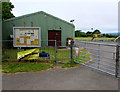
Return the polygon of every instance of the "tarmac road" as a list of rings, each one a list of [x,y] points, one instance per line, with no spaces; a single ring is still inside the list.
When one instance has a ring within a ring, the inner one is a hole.
[[[118,88],[118,79],[113,76],[109,75],[105,73],[100,72],[84,66],[80,65],[80,66],[76,68],[66,69],[51,69],[46,71],[40,72],[31,72],[27,73],[9,74],[3,74],[2,81],[2,86],[3,90],[117,90]]]

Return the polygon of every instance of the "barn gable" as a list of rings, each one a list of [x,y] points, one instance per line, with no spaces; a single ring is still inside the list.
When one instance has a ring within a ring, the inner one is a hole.
[[[42,11],[38,12],[25,15],[18,17],[13,18],[3,21],[3,26],[2,24],[3,30],[2,34],[3,40],[9,40],[11,34],[12,36],[13,32],[13,27],[40,27],[41,29],[41,39],[44,40],[48,40],[52,39],[56,40],[58,38],[54,37],[56,38],[50,38],[50,35],[51,33],[55,35],[56,34],[58,34],[62,37],[59,37],[59,41],[62,43],[58,43],[62,46],[65,46],[66,44],[66,39],[69,38],[74,38],[74,32],[75,26],[72,24],[66,21],[52,15],[44,12]],[[46,43],[44,44],[48,44],[50,43]]]

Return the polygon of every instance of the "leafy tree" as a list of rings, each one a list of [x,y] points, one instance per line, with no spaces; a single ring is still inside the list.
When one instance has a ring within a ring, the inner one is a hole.
[[[80,34],[81,30],[76,30],[75,33],[75,37],[80,37]]]
[[[92,37],[92,33],[94,33],[89,31],[87,32],[86,33],[87,37]]]
[[[96,29],[93,33],[94,34],[101,34],[100,30]]]
[[[89,31],[87,32],[85,33],[87,34],[91,34],[93,33]]]
[[[11,2],[2,2],[2,20],[5,20],[10,18],[15,17],[11,12],[14,7],[14,4],[13,6]]]
[[[87,37],[86,33],[84,32],[82,32],[80,33],[81,37]]]
[[[118,35],[106,34],[102,34],[106,37],[111,38],[116,38],[117,36]]]
[[[75,32],[75,37],[79,37],[79,31],[77,29]]]
[[[81,31],[82,30],[76,30],[75,33],[75,37],[86,37],[86,33]]]

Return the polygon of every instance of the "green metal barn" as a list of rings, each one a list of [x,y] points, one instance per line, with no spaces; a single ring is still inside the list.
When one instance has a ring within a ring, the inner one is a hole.
[[[44,41],[53,40],[57,40],[58,43],[56,44],[59,46],[66,46],[66,42],[67,38],[74,38],[74,34],[75,26],[72,24],[61,19],[51,15],[42,11],[38,12],[30,14],[25,15],[18,17],[13,18],[3,21],[2,26],[3,24],[2,29],[3,29],[2,33],[2,36],[3,40],[10,40],[10,35],[13,35],[13,27],[40,27],[41,29],[41,40],[46,40]],[[44,42],[44,45],[43,43],[41,44],[42,46],[47,45],[52,45],[48,42]]]

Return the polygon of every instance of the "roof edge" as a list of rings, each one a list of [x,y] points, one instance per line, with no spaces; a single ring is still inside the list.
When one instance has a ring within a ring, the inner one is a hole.
[[[20,18],[33,15],[34,14],[41,13],[43,11],[38,11],[38,12],[27,14],[16,17],[15,17],[5,20],[2,21],[5,22],[15,20],[19,18]]]
[[[47,15],[57,19],[66,23],[73,26],[75,28],[74,24],[69,23],[69,22],[57,17],[43,11],[39,11],[37,12],[28,14],[16,17],[5,20],[2,21],[5,22],[6,22],[18,19],[24,17],[33,15],[39,13],[43,13]]]
[[[73,26],[74,27],[75,27],[74,24],[69,23],[69,22],[57,17],[50,14],[43,11],[41,11],[42,13],[47,14],[47,15],[57,19],[66,23]]]

